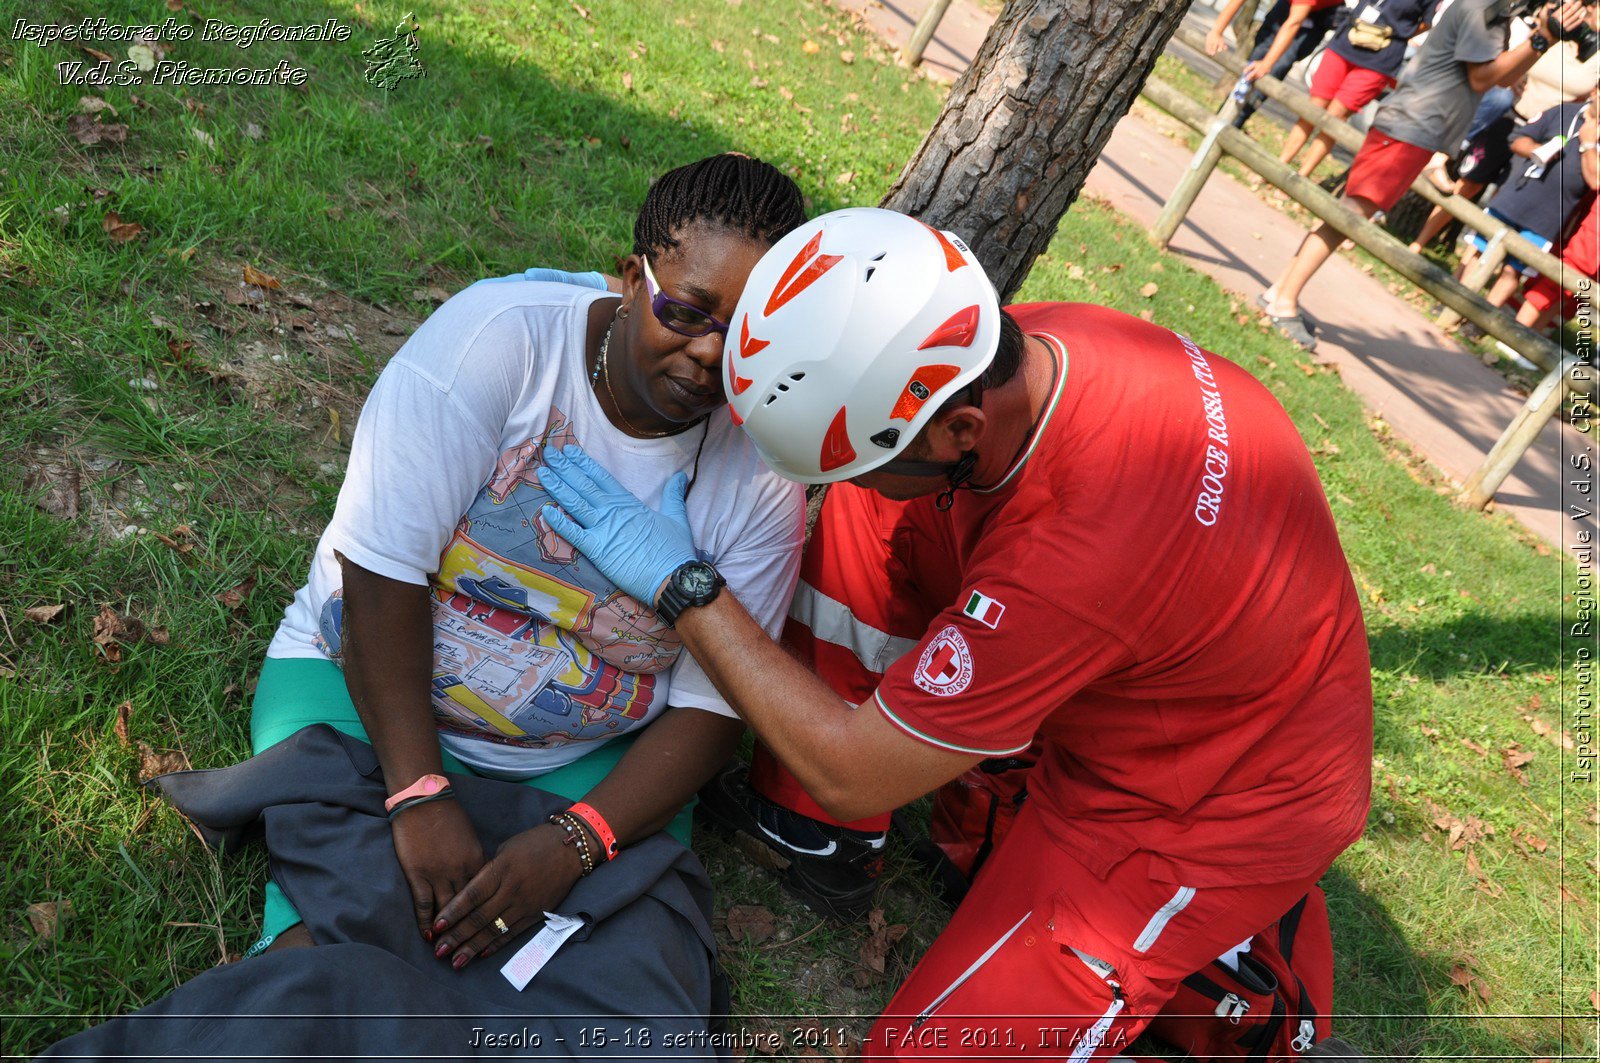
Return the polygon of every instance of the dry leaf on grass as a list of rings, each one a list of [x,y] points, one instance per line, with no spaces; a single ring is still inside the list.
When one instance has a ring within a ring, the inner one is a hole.
[[[217,595],[216,599],[228,609],[234,611],[239,610],[255,587],[257,580],[256,576],[252,575],[234,587]]]
[[[136,239],[143,230],[143,226],[135,222],[126,222],[115,212],[107,212],[103,219],[103,230],[114,243],[126,243]]]
[[[38,902],[28,905],[25,913],[27,920],[40,940],[45,941],[53,940],[57,936],[61,920],[72,912],[71,901],[51,902]]]
[[[1466,967],[1460,964],[1452,965],[1449,976],[1452,984],[1474,993],[1486,1004],[1490,998],[1490,992],[1483,979]]]
[[[1516,779],[1521,786],[1527,787],[1529,783],[1526,772],[1522,770],[1535,758],[1536,752],[1518,748],[1517,743],[1502,749],[1502,762],[1507,771]]]
[[[278,289],[282,287],[278,279],[269,274],[257,269],[249,264],[244,264],[242,274],[244,283],[267,289]]]
[[[147,626],[136,617],[119,615],[109,605],[102,605],[94,621],[93,641],[108,661],[115,664],[121,660],[123,646],[146,640],[155,645],[166,645],[169,641],[169,634],[164,627]]]
[[[139,780],[142,784],[157,776],[178,771],[189,770],[191,766],[188,757],[180,751],[169,751],[157,752],[146,742],[139,742],[138,747],[140,759]]]
[[[73,115],[67,122],[68,131],[82,146],[93,146],[103,143],[121,144],[126,141],[129,130],[127,124],[115,123],[103,123],[87,115]]]
[[[1472,739],[1463,737],[1460,741],[1463,746],[1481,756],[1487,756],[1489,752],[1487,748]]]
[[[131,744],[129,732],[133,710],[131,701],[125,701],[116,709],[116,720],[114,726],[114,731],[121,747],[127,748]]]
[[[880,976],[886,971],[886,959],[889,951],[909,930],[905,924],[888,925],[882,909],[873,909],[869,915],[869,935],[860,948],[860,962],[863,968]]]
[[[1139,294],[1146,299],[1152,298],[1159,290],[1159,285],[1154,282],[1146,282],[1139,290]]]
[[[1453,850],[1457,850],[1480,841],[1485,837],[1494,835],[1493,827],[1474,816],[1468,816],[1464,821],[1447,811],[1434,806],[1438,813],[1433,822],[1436,828],[1448,834],[1449,847]]]
[[[1474,851],[1468,850],[1466,857],[1466,868],[1476,881],[1475,888],[1491,896],[1498,897],[1504,894],[1504,890],[1490,879],[1482,869]]]
[[[807,39],[801,44],[801,49],[804,54],[810,55],[819,53],[821,49],[819,44],[813,40]]]
[[[729,935],[733,940],[754,944],[758,944],[771,938],[776,933],[776,918],[773,912],[763,906],[732,906],[726,915],[726,924]]]
[[[65,603],[31,607],[24,610],[23,616],[31,622],[39,624],[47,624],[57,619],[66,608]]]

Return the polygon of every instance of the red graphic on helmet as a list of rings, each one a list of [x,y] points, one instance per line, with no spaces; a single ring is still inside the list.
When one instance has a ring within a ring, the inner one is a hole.
[[[751,386],[753,382],[751,379],[740,377],[730,366],[731,390],[733,395],[740,395]]]
[[[938,346],[949,346],[966,347],[971,345],[977,331],[979,320],[979,306],[973,305],[954,314],[923,341],[917,349],[922,350]]]
[[[890,419],[900,419],[910,422],[915,418],[926,401],[961,371],[956,365],[936,364],[921,367],[915,371],[900,395],[890,415]]]
[[[819,230],[791,262],[780,278],[764,309],[764,315],[769,316],[802,292],[840,261],[843,256],[819,254],[821,234]]]
[[[953,272],[968,264],[960,251],[941,231],[922,223],[937,239],[944,253],[948,271]]]
[[[750,336],[748,320],[747,313],[741,325],[740,348],[740,358],[748,358],[758,353],[769,345],[770,341],[754,339]]]
[[[827,472],[845,465],[855,460],[856,454],[849,440],[846,422],[846,409],[842,406],[827,431],[822,444],[819,461],[820,471]]]

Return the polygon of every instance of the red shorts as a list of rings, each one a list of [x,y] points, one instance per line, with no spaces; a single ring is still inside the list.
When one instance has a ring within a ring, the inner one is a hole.
[[[953,917],[873,1027],[864,1054],[874,1059],[923,1057],[1092,1059],[1121,1055],[1177,991],[1181,980],[1268,926],[1314,887],[1316,878],[1269,885],[1195,889],[1151,876],[1151,854],[1138,851],[1120,863],[1102,880],[1050,840],[1033,805],[1026,805]]]
[[[1583,275],[1592,278],[1600,277],[1600,200],[1596,200],[1576,227],[1560,252],[1563,262]],[[1554,282],[1540,275],[1528,283],[1524,291],[1524,301],[1531,304],[1542,312],[1563,299],[1563,293]],[[1567,297],[1563,305],[1563,316],[1570,316],[1577,311],[1574,301]]]
[[[1399,140],[1374,129],[1369,131],[1350,169],[1344,195],[1361,198],[1376,204],[1377,209],[1385,211],[1393,207],[1421,174],[1434,153],[1432,150]]]
[[[1324,51],[1310,85],[1310,94],[1314,99],[1337,100],[1352,113],[1358,112],[1385,90],[1396,83],[1392,77],[1354,64],[1329,49]]]

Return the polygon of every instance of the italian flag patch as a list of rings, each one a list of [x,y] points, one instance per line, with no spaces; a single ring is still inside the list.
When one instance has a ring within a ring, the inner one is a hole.
[[[979,592],[974,589],[962,610],[964,614],[992,629],[996,628],[1005,608],[1002,603]]]

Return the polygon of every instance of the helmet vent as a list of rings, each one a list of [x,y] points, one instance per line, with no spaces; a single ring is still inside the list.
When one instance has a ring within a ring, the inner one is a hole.
[[[886,252],[881,252],[870,260],[873,264],[866,267],[863,279],[863,283],[870,282],[876,270],[876,263],[881,262],[886,256]]]
[[[789,379],[792,382],[798,382],[804,379],[806,374],[803,372],[798,372],[790,374]]]

